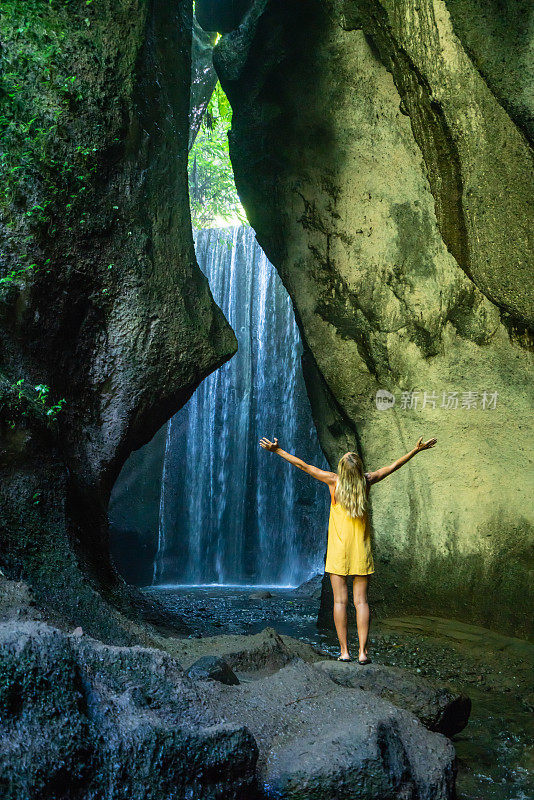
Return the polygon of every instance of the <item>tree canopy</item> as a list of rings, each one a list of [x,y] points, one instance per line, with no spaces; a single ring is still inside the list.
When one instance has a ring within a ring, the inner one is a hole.
[[[189,154],[189,187],[192,222],[195,228],[221,227],[230,224],[246,224],[246,216],[237,194],[229,155],[228,132],[231,126],[232,110],[228,100],[219,82],[217,82],[198,133]]]

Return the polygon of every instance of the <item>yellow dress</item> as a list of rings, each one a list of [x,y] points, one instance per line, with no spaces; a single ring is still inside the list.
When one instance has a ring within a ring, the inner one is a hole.
[[[362,518],[352,518],[338,503],[334,503],[335,487],[331,494],[332,499],[330,509],[328,532],[327,554],[325,572],[341,575],[367,575],[374,572],[374,564],[371,546],[370,531],[366,512]]]

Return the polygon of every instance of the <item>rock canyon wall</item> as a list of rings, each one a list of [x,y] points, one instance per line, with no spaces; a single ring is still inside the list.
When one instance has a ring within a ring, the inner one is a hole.
[[[0,381],[1,464],[0,469],[0,539],[3,571],[11,578],[28,580],[39,603],[66,621],[73,620],[98,637],[118,643],[130,641],[126,622],[106,601],[132,618],[147,603],[118,577],[109,558],[107,504],[112,484],[129,453],[149,440],[161,425],[184,404],[200,381],[235,352],[236,340],[195,261],[190,222],[186,173],[191,61],[191,2],[128,0],[119,4],[109,1],[92,4],[6,3],[2,8],[3,133],[1,226]]]
[[[388,612],[415,610],[465,617],[488,624],[509,623],[515,632],[528,627],[532,602],[532,473],[528,470],[532,431],[532,368],[529,331],[532,320],[532,154],[528,140],[528,72],[519,67],[524,49],[502,60],[488,57],[489,45],[474,29],[481,13],[488,31],[500,42],[502,19],[493,3],[480,10],[476,3],[418,1],[342,2],[259,0],[251,5],[239,28],[222,38],[214,53],[215,66],[234,110],[230,149],[237,187],[261,246],[278,269],[293,301],[305,346],[304,367],[320,440],[333,469],[345,450],[359,449],[369,470],[379,468],[411,449],[420,435],[438,437],[438,448],[418,456],[402,471],[373,489],[373,517],[378,563],[374,594]],[[508,21],[509,35],[519,41],[528,22],[528,6],[520,3]],[[396,405],[377,409],[376,394],[384,389]]]

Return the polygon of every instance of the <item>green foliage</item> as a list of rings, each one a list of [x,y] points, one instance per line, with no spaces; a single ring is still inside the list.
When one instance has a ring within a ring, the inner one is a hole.
[[[38,265],[34,264],[29,264],[12,270],[0,278],[0,287],[3,287],[20,283],[26,276],[28,272],[32,271]]]
[[[231,126],[232,110],[224,91],[218,82],[211,98],[201,126],[189,155],[189,186],[191,211],[193,226],[199,228],[221,226],[225,223],[246,224],[246,216],[236,191],[231,163],[229,158],[228,133]]]
[[[40,0],[8,0],[3,2],[0,18],[0,33],[2,44],[0,67],[0,139],[2,143],[0,154],[0,201],[3,206],[22,202],[25,197],[31,198],[26,210],[27,217],[45,211],[45,205],[32,201],[31,179],[40,178],[47,172],[47,155],[54,138],[59,120],[75,88],[76,76],[65,74],[62,55],[67,32],[61,28],[51,3]]]
[[[29,384],[22,378],[13,383],[0,375],[0,422],[12,429],[19,427],[26,427],[33,422],[43,423],[47,426],[56,422],[59,414],[66,403],[65,397],[56,402],[52,402],[50,398],[51,388],[43,383],[33,386]]]
[[[9,273],[0,277],[0,291],[5,298],[7,288],[21,284],[44,265],[35,263],[37,254],[25,254],[28,249],[24,243],[30,242],[40,230],[53,237],[59,220],[79,213],[88,183],[96,169],[94,162],[95,146],[63,146],[71,137],[65,135],[87,90],[83,80],[74,73],[72,51],[91,45],[90,4],[85,0],[0,0],[0,216],[2,224],[11,234],[9,246],[6,250],[11,265]]]

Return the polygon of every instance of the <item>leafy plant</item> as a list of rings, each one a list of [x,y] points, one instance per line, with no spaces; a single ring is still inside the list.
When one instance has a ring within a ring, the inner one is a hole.
[[[31,264],[29,265],[25,265],[19,268],[14,269],[5,275],[0,277],[0,286],[5,285],[15,284],[20,282],[31,271],[38,265],[34,264]]]
[[[218,82],[209,103],[202,124],[189,154],[189,184],[192,225],[197,228],[215,227],[225,223],[246,224],[246,215],[237,194],[229,155],[228,132],[231,126],[232,112],[229,102],[219,82]]]
[[[10,428],[14,429],[18,425],[25,427],[33,421],[39,420],[54,424],[59,414],[66,403],[66,399],[62,398],[53,404],[50,399],[51,388],[43,383],[33,386],[29,384],[22,378],[12,383],[0,374],[0,422],[4,422]]]

